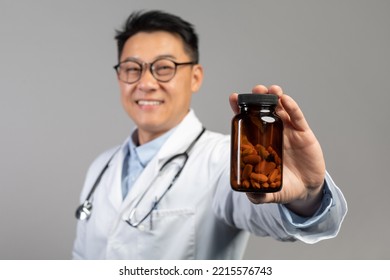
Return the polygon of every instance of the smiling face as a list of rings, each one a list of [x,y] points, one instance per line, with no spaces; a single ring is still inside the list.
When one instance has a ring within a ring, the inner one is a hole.
[[[201,65],[198,64],[194,65],[183,65],[177,67],[176,75],[169,82],[159,82],[153,76],[147,66],[139,81],[132,84],[128,84],[118,80],[120,88],[122,105],[127,113],[137,126],[138,130],[139,143],[142,144],[150,141],[164,133],[179,124],[189,111],[192,94],[200,88],[203,77],[203,71]],[[185,51],[182,39],[174,34],[162,31],[154,32],[141,32],[137,33],[128,39],[125,44],[121,55],[120,62],[129,59],[134,59],[138,61],[150,63],[160,58],[167,58],[179,63],[192,61],[190,57]]]

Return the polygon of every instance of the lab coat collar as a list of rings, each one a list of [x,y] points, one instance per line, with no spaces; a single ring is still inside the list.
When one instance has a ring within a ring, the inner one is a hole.
[[[110,192],[109,199],[114,207],[120,212],[125,213],[130,209],[142,194],[147,186],[154,180],[159,170],[166,161],[172,156],[185,151],[191,143],[198,135],[202,129],[202,125],[192,109],[191,109],[181,123],[176,127],[174,131],[165,142],[160,149],[154,159],[150,161],[134,184],[131,191],[128,194],[126,198],[122,202],[121,185],[121,178],[123,162],[125,156],[128,149],[128,141],[131,141],[130,135],[122,145],[120,150],[109,165],[113,165],[113,171],[108,181],[112,183],[113,188]],[[163,184],[160,190],[155,189],[155,193],[158,193],[162,191],[167,187]],[[148,203],[148,199],[145,199],[145,203]]]
[[[170,136],[160,149],[156,156],[158,161],[159,169],[166,160],[176,154],[184,152],[195,138],[196,138],[202,129],[202,125],[192,109],[191,109],[186,116],[182,121],[176,128],[174,132]]]
[[[188,147],[192,141],[196,138],[201,131],[203,127],[201,122],[197,117],[193,109],[191,109],[182,121],[177,127],[173,128],[174,131],[168,138],[160,148],[156,155],[160,166],[162,165],[165,160],[178,153],[184,152]],[[121,146],[120,151],[114,160],[110,162],[110,165],[119,160],[123,161],[124,157],[129,150],[128,145],[129,141],[132,141],[131,136],[128,136]],[[132,136],[136,129],[136,127],[131,134]],[[122,153],[122,156],[118,155]]]

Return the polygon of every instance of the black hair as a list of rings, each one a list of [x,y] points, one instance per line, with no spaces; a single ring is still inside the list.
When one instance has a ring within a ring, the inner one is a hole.
[[[175,34],[178,34],[184,42],[184,48],[186,52],[191,58],[192,62],[199,63],[198,37],[192,24],[175,15],[157,10],[153,10],[151,11],[138,11],[131,14],[130,15],[125,22],[121,30],[116,30],[116,34],[115,38],[117,42],[118,54],[118,60],[119,62],[126,41],[132,36],[139,32],[145,32],[164,31]]]

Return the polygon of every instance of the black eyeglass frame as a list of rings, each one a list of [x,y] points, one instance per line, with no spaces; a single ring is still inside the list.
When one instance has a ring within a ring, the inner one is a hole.
[[[135,205],[133,209],[130,213],[129,218],[125,220],[127,224],[132,227],[136,228],[148,218],[151,214],[157,207],[160,202],[172,187],[184,168],[187,162],[189,157],[189,153],[192,148],[203,134],[207,130],[203,127],[201,132],[198,135],[183,153],[176,154],[167,160],[162,166],[159,171],[159,172],[163,171],[166,166],[171,162],[176,159],[180,157],[184,157],[184,161],[180,168],[173,178],[171,182],[159,199],[154,202],[150,210],[146,213],[144,217],[137,222],[131,222],[131,218],[132,218],[138,206],[144,197],[148,192],[152,185],[152,183],[142,195]]]
[[[176,62],[171,59],[167,58],[159,58],[154,61],[150,63],[145,62],[141,62],[135,59],[127,59],[121,62],[114,66],[113,67],[115,70],[120,81],[121,81],[128,84],[133,84],[139,81],[144,73],[145,69],[149,69],[152,75],[157,81],[162,82],[168,82],[174,78],[176,74],[178,65],[179,66],[186,65],[193,65],[197,64],[197,63],[193,61],[180,63]],[[131,82],[126,81],[121,79],[120,76],[120,65],[128,62],[132,62],[135,63],[139,65],[141,70],[139,75],[137,79]],[[156,77],[155,73],[154,66],[156,62],[163,61],[161,60],[166,60],[171,62],[175,65],[174,70],[172,76],[167,79],[163,79]]]

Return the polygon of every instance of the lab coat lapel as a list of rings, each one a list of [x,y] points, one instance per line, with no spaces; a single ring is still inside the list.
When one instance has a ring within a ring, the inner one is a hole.
[[[172,156],[185,151],[190,143],[192,142],[202,129],[202,125],[195,115],[193,111],[191,110],[183,121],[178,126],[171,136],[167,140],[163,145],[155,157],[150,161],[132,187],[120,209],[121,212],[127,213],[132,209],[149,186],[151,186],[151,189],[142,201],[142,204],[147,205],[151,205],[154,200],[167,188],[170,182],[170,178],[175,172],[174,168],[167,171],[172,175],[167,175],[166,178],[156,178],[162,165]]]
[[[177,128],[168,140],[164,144],[160,150],[157,156],[159,163],[160,167],[171,157],[177,154],[185,151],[191,143],[198,135],[202,129],[202,125],[195,115],[194,111],[190,109],[190,111],[183,121],[179,124]]]
[[[108,198],[112,206],[118,211],[120,211],[120,207],[122,203],[122,195],[121,184],[123,163],[127,150],[126,146],[129,139],[126,140],[122,145],[120,149],[111,162],[109,166],[110,171],[108,174],[107,182],[106,187],[107,185],[107,190]]]
[[[147,187],[151,184],[158,173],[158,167],[156,163],[156,159],[154,157],[145,168],[138,178],[134,183],[123,202],[122,206],[121,207],[121,211],[123,211],[127,209],[132,208],[142,195],[145,191]]]

